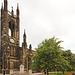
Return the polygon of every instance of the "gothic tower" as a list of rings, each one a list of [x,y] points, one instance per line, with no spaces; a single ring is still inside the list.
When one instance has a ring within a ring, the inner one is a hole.
[[[7,74],[8,72],[9,74],[10,70],[19,70],[19,66],[22,64],[24,65],[24,69],[27,70],[29,69],[31,62],[31,58],[30,58],[32,55],[33,50],[31,48],[31,43],[28,50],[28,47],[27,49],[26,34],[24,30],[23,39],[22,47],[19,46],[19,34],[20,36],[19,30],[20,28],[19,21],[20,23],[19,12],[20,14],[19,10],[19,6],[17,3],[16,16],[14,13],[13,6],[11,11],[12,12],[8,11],[8,1],[6,0],[4,0],[4,6],[2,3],[0,14],[1,12],[0,25],[0,65],[1,69],[0,69],[1,71],[5,70]]]
[[[26,36],[25,29],[24,32],[23,37],[22,50],[22,55],[19,55],[23,57],[21,57],[23,61],[23,63],[25,70],[29,70],[29,68],[31,64],[31,58],[29,57],[33,57],[32,56],[31,43],[29,46],[29,50],[27,47]]]
[[[17,4],[16,15],[14,15],[13,7],[12,6],[12,11],[10,11],[12,12],[8,11],[8,1],[6,0],[4,0],[4,8],[2,3],[1,12],[1,53],[0,51],[1,57],[3,59],[0,60],[1,64],[1,68],[4,69],[13,69],[18,67],[16,66],[14,66],[16,65],[18,60],[17,57],[18,53],[17,52],[18,50],[17,49],[19,46],[19,7]],[[15,63],[15,65],[13,64]]]

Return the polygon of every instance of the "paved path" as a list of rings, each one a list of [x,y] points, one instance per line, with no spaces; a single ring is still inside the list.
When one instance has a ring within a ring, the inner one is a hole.
[[[11,75],[9,74],[4,74],[7,75]],[[0,74],[0,75],[4,75],[2,74]]]
[[[44,75],[41,73],[32,73],[32,75]],[[24,74],[14,73],[15,74],[10,74],[13,75],[26,75]],[[11,75],[9,74],[4,74],[7,75]],[[0,74],[0,75],[4,75],[2,74]],[[30,74],[25,74],[27,75],[28,75]]]
[[[43,75],[45,74],[39,73],[32,73],[32,75]]]

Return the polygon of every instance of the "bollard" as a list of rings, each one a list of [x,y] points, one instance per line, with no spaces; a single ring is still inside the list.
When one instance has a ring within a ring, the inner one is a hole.
[[[5,75],[5,71],[3,71],[3,75]]]

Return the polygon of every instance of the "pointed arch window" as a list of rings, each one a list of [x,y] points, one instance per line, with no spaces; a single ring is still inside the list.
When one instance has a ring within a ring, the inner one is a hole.
[[[14,37],[15,33],[14,35],[15,32],[14,29],[15,31],[15,23],[12,21],[10,21],[9,24],[9,36]]]
[[[9,36],[11,36],[11,29],[9,27]]]

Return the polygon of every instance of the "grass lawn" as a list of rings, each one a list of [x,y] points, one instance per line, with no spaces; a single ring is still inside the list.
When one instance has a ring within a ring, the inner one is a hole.
[[[65,74],[59,73],[60,74],[52,73],[48,75],[63,75]]]
[[[48,74],[51,75],[63,75],[67,73],[69,72],[65,72],[64,74],[61,72],[57,73],[53,72]]]

